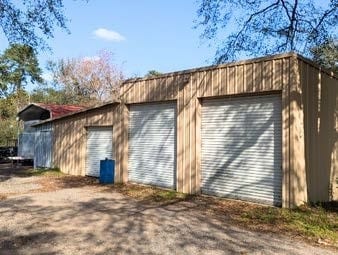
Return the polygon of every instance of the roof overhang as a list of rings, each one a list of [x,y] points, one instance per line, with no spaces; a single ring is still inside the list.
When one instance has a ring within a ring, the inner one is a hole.
[[[81,114],[95,110],[106,107],[110,105],[116,105],[120,104],[120,102],[119,100],[115,100],[95,107],[85,109],[75,112],[64,115],[51,119],[47,119],[36,124],[32,125],[33,126],[37,126],[52,122],[67,118]]]
[[[46,109],[40,107],[39,105],[35,104],[29,104],[29,105],[22,109],[17,115],[18,116],[20,120],[26,121],[37,120],[46,120],[50,118],[51,116],[50,111]]]

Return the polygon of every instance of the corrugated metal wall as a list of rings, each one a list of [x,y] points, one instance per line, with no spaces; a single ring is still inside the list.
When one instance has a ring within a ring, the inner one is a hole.
[[[284,207],[288,207],[301,204],[308,201],[307,186],[311,187],[316,184],[307,183],[315,179],[316,168],[310,169],[311,175],[306,175],[305,169],[309,164],[318,165],[321,160],[325,161],[324,167],[329,170],[331,180],[337,177],[337,142],[331,142],[337,140],[337,90],[331,88],[337,84],[335,79],[318,71],[318,67],[307,67],[299,62],[310,63],[295,54],[291,53],[212,67],[204,68],[173,73],[163,76],[145,79],[128,80],[121,88],[121,104],[117,106],[94,111],[55,121],[55,129],[54,160],[55,165],[67,172],[74,174],[84,174],[85,136],[84,126],[105,124],[112,125],[114,120],[113,142],[116,161],[116,181],[128,181],[128,127],[129,115],[127,104],[176,100],[177,112],[177,190],[186,193],[194,193],[200,191],[201,167],[201,98],[226,97],[231,97],[239,95],[261,95],[275,93],[282,93],[282,135],[283,173],[282,202]],[[318,142],[323,150],[318,159],[309,159],[319,148],[315,148]],[[314,114],[311,105],[313,100],[320,103],[314,105]],[[330,116],[319,109],[329,109]],[[316,192],[311,190],[310,198]],[[326,119],[330,125],[324,125]],[[320,114],[320,118],[316,118],[316,114]],[[317,84],[312,91],[313,84]],[[335,118],[331,117],[335,111]],[[329,149],[326,144],[331,144]]]
[[[338,106],[338,78],[321,71],[318,67],[302,59],[298,59],[301,86],[302,90],[302,99],[304,107],[304,112],[305,124],[304,128],[305,132],[305,152],[307,175],[309,197],[311,201],[315,202],[320,201],[338,200],[338,187],[337,183],[338,179]]]
[[[114,117],[113,111],[116,106],[112,105],[108,105],[98,109],[94,109],[88,112],[81,113],[57,120],[53,122],[54,129],[53,158],[54,167],[59,167],[63,172],[76,175],[85,175],[86,144],[86,127],[91,126],[112,126]]]
[[[34,159],[34,167],[39,168],[50,168],[53,166],[52,161],[52,153],[53,135],[52,131],[46,131],[48,130],[44,131],[37,131],[35,137]]]
[[[267,58],[263,58],[212,67],[174,73],[163,76],[147,79],[132,80],[124,84],[121,90],[123,103],[132,103],[152,102],[170,100],[177,100],[177,127],[178,131],[177,138],[177,190],[181,192],[192,193],[198,192],[200,188],[201,173],[200,169],[201,161],[201,136],[200,132],[201,122],[201,109],[200,98],[223,97],[238,95],[252,95],[282,92],[283,144],[283,207],[301,203],[307,200],[306,194],[305,168],[304,157],[301,156],[304,145],[297,138],[302,134],[297,132],[297,127],[301,127],[303,119],[291,122],[291,118],[297,118],[301,110],[294,100],[300,97],[299,91],[299,80],[297,74],[297,56],[293,54],[287,54]],[[295,195],[289,196],[291,189],[295,191]],[[129,156],[125,153],[124,160]],[[298,179],[297,184],[292,178]],[[124,167],[122,173],[128,170]],[[291,159],[290,155],[295,155]]]
[[[18,138],[18,156],[25,158],[32,159],[34,158],[34,154],[35,138],[35,132],[24,132],[20,134]]]

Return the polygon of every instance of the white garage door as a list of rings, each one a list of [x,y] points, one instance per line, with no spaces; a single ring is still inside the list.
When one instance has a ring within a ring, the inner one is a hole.
[[[129,154],[128,175],[129,181],[134,182],[159,186],[175,189],[176,169],[176,109],[174,103],[164,103],[162,104],[132,105],[130,108],[129,131]]]
[[[251,97],[230,99],[212,100],[207,100],[203,102],[202,111],[202,192],[210,194],[255,201],[268,204],[281,205],[282,177],[282,160],[281,143],[282,125],[281,100],[280,96],[263,96],[261,97]]]
[[[104,160],[106,158],[113,159],[113,149],[112,145],[113,141],[113,136],[112,138],[113,132],[112,127],[90,127],[87,131],[87,146],[86,169],[86,175],[95,177],[99,177],[100,171],[100,160]]]

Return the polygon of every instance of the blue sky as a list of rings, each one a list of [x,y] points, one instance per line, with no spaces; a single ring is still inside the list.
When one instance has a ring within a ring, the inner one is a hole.
[[[100,50],[105,49],[114,53],[114,62],[122,67],[126,76],[142,76],[152,69],[162,72],[168,72],[208,65],[212,63],[215,49],[208,47],[208,43],[201,43],[199,36],[202,30],[193,28],[196,17],[197,3],[193,1],[172,0],[168,1],[148,0],[139,1],[125,0],[110,1],[106,0],[98,1],[92,0],[88,2],[84,1],[74,1],[66,0],[65,5],[65,15],[70,19],[68,25],[71,35],[59,29],[55,31],[55,37],[47,41],[53,52],[39,52],[40,65],[44,68],[48,59],[56,60],[61,58],[82,57],[94,57]],[[1,41],[5,39],[0,36]]]

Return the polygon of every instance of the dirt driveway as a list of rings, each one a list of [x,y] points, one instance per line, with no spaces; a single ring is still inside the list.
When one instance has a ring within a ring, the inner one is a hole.
[[[110,192],[96,185],[85,185],[74,188],[64,188],[53,191],[41,190],[41,184],[37,184],[41,177],[27,178],[23,176],[1,175],[0,171],[0,196],[6,186],[15,189],[16,184],[21,192],[24,185],[28,185],[28,191],[23,194],[14,194],[6,193],[8,197],[0,202],[0,254],[232,254],[236,253],[245,254],[336,254],[333,250],[325,249],[276,235],[259,233],[247,231],[195,209],[193,203],[186,201],[158,206],[143,203],[125,196],[116,192]]]

